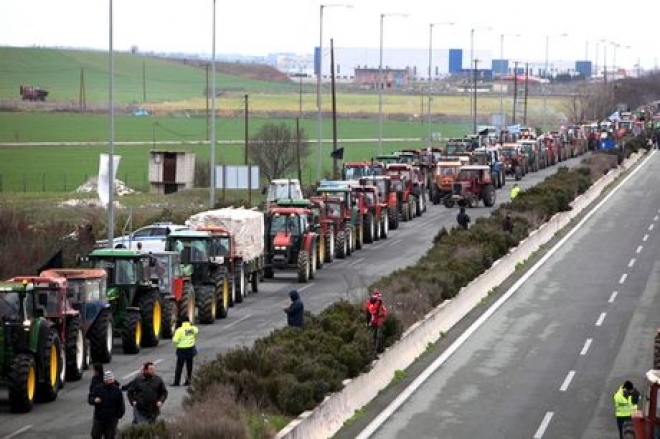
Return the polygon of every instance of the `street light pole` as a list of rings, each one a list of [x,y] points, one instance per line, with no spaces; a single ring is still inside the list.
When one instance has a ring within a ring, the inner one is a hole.
[[[216,196],[215,190],[216,178],[215,167],[216,161],[216,57],[216,0],[213,0],[212,17],[212,70],[211,81],[212,106],[210,141],[210,179],[209,204],[209,208],[214,208]]]
[[[109,0],[109,144],[110,150],[108,168],[109,175],[108,184],[109,188],[108,197],[108,244],[111,249],[114,238],[114,188],[115,184],[114,179],[114,152],[115,148],[114,141],[114,88],[114,77],[113,32],[113,1]]]
[[[433,36],[433,27],[437,25],[453,25],[453,22],[443,22],[439,23],[430,23],[429,28],[429,57],[428,70],[428,102],[427,113],[428,135],[428,146],[431,147],[432,143],[431,137],[432,135],[431,112],[432,88],[432,79],[433,75],[432,70],[432,58]]]
[[[500,90],[500,110],[501,124],[500,129],[503,129],[506,124],[506,121],[504,115],[503,96],[504,98],[504,87],[502,82]],[[505,36],[510,36],[519,37],[521,34],[500,34],[500,62],[503,63],[504,61],[504,40]],[[503,75],[504,77],[504,72],[500,72],[500,83]],[[517,74],[516,68],[513,70],[514,78]]]
[[[380,13],[380,34],[379,57],[379,73],[378,77],[379,85],[379,121],[378,144],[379,154],[382,154],[383,121],[382,103],[383,99],[383,92],[384,84],[382,71],[383,57],[383,36],[384,18],[387,16],[400,16],[404,17],[408,15],[405,14],[395,13]]]
[[[476,78],[477,72],[472,70],[473,68],[476,69],[476,65],[474,61],[474,36],[476,30],[485,30],[490,31],[492,27],[487,27],[483,28],[472,28],[470,31],[470,72],[472,72],[471,78]],[[474,108],[474,99],[473,95],[477,91],[473,89],[473,93],[470,93],[470,115],[472,120],[476,120],[476,108]],[[476,80],[473,85],[476,89]],[[469,79],[468,83],[471,81]]]
[[[549,51],[549,41],[551,37],[550,35],[546,35],[545,54],[544,74],[544,78],[547,82],[545,83],[543,88],[544,92],[543,117],[543,129],[545,130],[547,123],[547,94],[549,81],[548,76]],[[565,37],[569,34],[563,33],[555,36]]]
[[[319,38],[318,68],[317,77],[317,141],[318,157],[317,164],[317,181],[321,181],[322,167],[322,95],[321,90],[323,67],[323,10],[327,7],[339,7],[352,8],[351,4],[338,3],[334,4],[320,4],[320,24],[319,29],[320,33]]]

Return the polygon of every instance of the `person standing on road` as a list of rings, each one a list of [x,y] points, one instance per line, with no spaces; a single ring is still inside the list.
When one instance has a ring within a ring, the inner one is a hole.
[[[614,403],[615,415],[620,439],[623,439],[623,427],[625,423],[631,421],[632,414],[636,409],[636,404],[634,404],[632,400],[634,389],[632,382],[627,380],[617,391],[614,395],[613,399]]]
[[[521,189],[517,183],[514,183],[514,184],[511,190],[510,191],[510,200],[512,201],[520,194],[521,190]]]
[[[462,229],[467,230],[469,226],[469,224],[471,220],[470,216],[466,213],[465,208],[466,207],[460,207],[460,210],[458,215],[457,216],[457,221],[459,225]]]
[[[104,371],[103,378],[103,384],[97,385],[93,388],[89,395],[88,400],[89,404],[94,406],[94,410],[93,425],[91,433],[92,439],[114,439],[116,435],[118,421],[125,415],[125,405],[122,392],[116,383],[112,371]]]
[[[168,392],[162,378],[156,374],[154,362],[146,362],[143,366],[142,373],[140,374],[126,386],[128,400],[133,408],[134,414],[133,424],[155,423],[160,413],[160,409],[167,398]]]
[[[302,328],[303,324],[304,314],[304,305],[297,290],[293,290],[289,292],[289,296],[291,301],[290,305],[283,310],[287,315],[287,322],[290,327]]]
[[[184,385],[188,386],[192,377],[193,362],[197,352],[195,345],[198,334],[198,328],[191,323],[186,315],[181,320],[181,326],[177,328],[173,337],[172,341],[176,349],[176,353],[177,359],[173,386],[179,386],[182,371],[185,362],[187,374]]]

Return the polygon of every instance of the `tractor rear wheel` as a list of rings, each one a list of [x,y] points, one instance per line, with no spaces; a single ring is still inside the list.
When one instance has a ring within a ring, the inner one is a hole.
[[[66,340],[65,344],[66,360],[66,379],[69,381],[77,381],[81,379],[83,375],[85,359],[85,342],[80,317],[76,316],[68,320],[66,324]]]
[[[171,339],[173,336],[176,329],[178,312],[175,301],[172,299],[162,299],[162,329],[161,334],[162,338],[167,339]]]
[[[310,271],[309,254],[305,251],[300,251],[298,255],[297,268],[298,278],[298,282],[305,283],[309,281],[310,275]]]
[[[422,216],[424,209],[423,198],[420,194],[420,196],[413,198],[414,204],[414,208],[415,216],[418,217]]]
[[[347,255],[347,244],[346,239],[347,237],[344,230],[341,230],[337,233],[336,240],[337,258],[344,259]]]
[[[374,241],[378,241],[381,239],[382,231],[382,219],[376,216],[374,216],[375,227],[374,236]]]
[[[43,363],[41,366],[43,370],[44,382],[39,384],[37,388],[37,400],[43,402],[49,402],[54,401],[57,397],[59,390],[63,385],[62,378],[62,373],[65,366],[63,359],[61,341],[54,328],[50,332],[42,355]]]
[[[158,345],[162,330],[163,316],[163,308],[160,296],[157,290],[153,290],[142,294],[138,297],[138,305],[141,315],[143,332],[142,347],[153,347]]]
[[[309,254],[310,268],[310,273],[309,278],[311,279],[315,278],[315,277],[317,270],[317,259],[315,255],[317,254],[316,245],[314,245],[313,244],[311,253]]]
[[[197,290],[197,298],[196,302],[199,319],[199,322],[203,324],[213,324],[216,318],[217,303],[213,286],[204,286]]]
[[[325,244],[325,262],[331,262],[334,260],[335,252],[335,244],[334,231],[330,229],[324,236]]]
[[[364,216],[363,228],[364,232],[364,243],[372,243],[374,240],[374,219],[373,214],[370,212]]]
[[[106,309],[101,312],[88,331],[87,336],[90,346],[91,358],[93,362],[109,363],[112,359],[113,347],[113,326],[112,317],[110,309]]]
[[[496,199],[496,195],[495,188],[491,185],[486,185],[482,190],[482,192],[481,197],[486,207],[490,207],[494,206]]]
[[[408,202],[404,202],[403,204],[402,217],[403,221],[406,222],[410,220],[411,219],[410,210],[410,205]]]
[[[34,358],[31,354],[23,353],[19,353],[12,357],[8,377],[8,384],[9,402],[10,410],[15,413],[25,413],[30,411],[33,406],[35,397],[37,382],[36,366]]]
[[[122,349],[125,354],[135,354],[139,353],[143,338],[141,316],[139,312],[133,311],[127,312],[125,325],[122,331]]]
[[[217,313],[215,315],[217,319],[223,319],[228,316],[229,308],[232,302],[232,293],[230,284],[229,279],[225,276],[222,280],[219,286],[219,290],[216,290]]]
[[[183,317],[187,317],[189,321],[194,323],[195,319],[195,310],[196,304],[194,287],[190,281],[184,282],[183,291],[181,296],[177,308],[178,314],[178,318],[180,321]]]
[[[325,256],[326,252],[325,247],[325,239],[323,235],[318,235],[317,238],[317,243],[318,243],[316,252],[315,252],[317,256],[316,259],[317,268],[322,269],[325,261]]]
[[[393,230],[397,229],[399,225],[399,214],[396,207],[388,209],[388,218],[389,228]]]
[[[382,214],[381,225],[381,238],[383,239],[388,239],[389,229],[388,211],[389,210],[385,209]]]

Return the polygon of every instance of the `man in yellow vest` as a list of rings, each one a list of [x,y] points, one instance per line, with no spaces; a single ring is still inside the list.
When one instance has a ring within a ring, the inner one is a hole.
[[[172,340],[176,350],[177,360],[174,379],[173,386],[179,386],[184,363],[185,363],[187,375],[184,385],[189,385],[192,375],[194,357],[196,356],[197,352],[195,345],[198,334],[198,328],[190,323],[188,317],[183,317],[181,326],[176,330]]]
[[[636,404],[633,403],[632,398],[634,390],[635,390],[632,382],[627,380],[617,391],[613,396],[614,403],[615,415],[620,439],[623,439],[623,429],[624,423],[632,421],[632,414],[636,409]]]
[[[521,191],[521,189],[518,185],[517,182],[516,185],[515,183],[510,191],[510,200],[512,201],[518,196]]]

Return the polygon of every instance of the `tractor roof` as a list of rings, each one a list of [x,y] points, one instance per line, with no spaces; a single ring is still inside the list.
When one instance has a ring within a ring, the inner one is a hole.
[[[31,276],[20,276],[12,277],[9,281],[11,282],[32,284],[36,288],[59,289],[66,288],[67,279],[60,277],[51,277]]]
[[[298,207],[305,208],[309,206],[310,206],[311,202],[309,199],[292,199],[288,198],[286,199],[280,199],[276,200],[276,202],[277,206],[284,207]]]
[[[0,292],[14,292],[31,291],[34,289],[34,285],[30,283],[26,282],[18,282],[9,280],[9,281],[0,282]]]
[[[65,278],[69,280],[80,279],[95,279],[107,277],[107,272],[102,269],[85,269],[74,268],[70,269],[51,269],[41,272],[39,276],[46,277],[60,277]]]
[[[91,257],[104,257],[127,258],[136,258],[141,256],[141,253],[135,250],[126,249],[122,248],[116,249],[111,249],[105,248],[103,249],[97,249],[92,251],[89,255]]]
[[[290,215],[294,215],[305,216],[309,213],[309,209],[304,208],[292,207],[281,207],[277,206],[270,209],[271,214]]]
[[[464,170],[490,170],[490,167],[487,165],[465,165],[461,167],[461,171]]]
[[[652,370],[647,371],[646,373],[646,377],[649,382],[653,384],[660,384],[660,370],[650,369]]]

